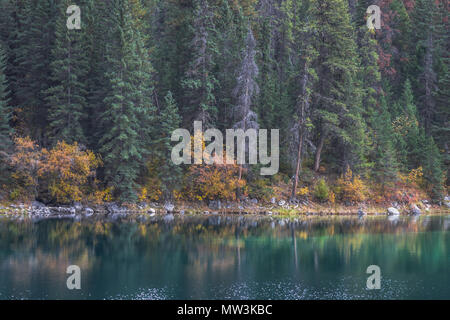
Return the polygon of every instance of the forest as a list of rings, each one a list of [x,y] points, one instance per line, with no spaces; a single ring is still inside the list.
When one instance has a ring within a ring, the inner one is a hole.
[[[268,202],[274,197],[289,199],[306,199],[329,204],[416,202],[422,199],[442,200],[448,194],[450,159],[449,89],[449,2],[444,0],[62,0],[0,0],[0,200],[69,204],[77,201],[134,203],[156,201],[195,201],[255,199]],[[280,149],[279,172],[272,176],[260,176],[260,165],[214,164],[175,165],[171,160],[171,134],[177,127],[192,131],[194,121],[201,121],[204,128],[231,129],[279,129]],[[368,29],[366,10],[372,4],[381,8],[381,29]],[[69,29],[67,8],[72,5],[80,6],[81,29]]]

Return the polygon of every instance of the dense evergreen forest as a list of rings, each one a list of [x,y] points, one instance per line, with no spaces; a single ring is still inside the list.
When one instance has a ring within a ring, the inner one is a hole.
[[[0,0],[0,200],[40,199],[45,202],[67,203],[80,200],[133,202],[138,201],[236,199],[243,196],[268,200],[281,189],[291,198],[309,197],[323,202],[413,201],[425,196],[439,201],[447,194],[450,146],[448,1],[441,0],[71,0]],[[280,172],[274,176],[260,176],[258,166],[216,165],[175,166],[171,160],[171,134],[176,127],[192,130],[194,120],[203,121],[203,128],[255,128],[280,129]],[[373,3],[381,8],[381,30],[368,30],[366,9]],[[67,8],[74,3],[81,8],[81,30],[67,28]]]

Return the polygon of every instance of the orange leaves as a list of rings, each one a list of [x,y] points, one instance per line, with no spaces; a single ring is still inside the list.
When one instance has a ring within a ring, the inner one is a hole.
[[[64,142],[58,142],[56,146],[50,150],[42,149],[42,156],[43,160],[38,171],[38,176],[49,182],[49,190],[51,195],[60,203],[65,203],[73,201],[80,201],[83,194],[81,188],[88,183],[88,177],[94,177],[96,168],[101,164],[101,160],[98,158],[89,150],[81,151],[77,143],[70,145]]]
[[[45,189],[50,193],[52,199],[60,203],[68,203],[72,201],[80,201],[84,193],[83,190],[87,186],[89,178],[95,176],[95,171],[101,164],[101,160],[88,150],[82,151],[77,143],[71,145],[64,142],[58,142],[56,146],[50,150],[44,148],[40,149],[37,144],[27,137],[23,138],[18,137],[14,139],[15,145],[15,151],[11,158],[11,164],[15,170],[13,176],[20,188],[21,186],[27,194],[36,196],[40,190]]]
[[[361,201],[365,201],[368,190],[366,186],[362,180],[359,176],[353,176],[353,172],[348,168],[346,171],[337,181],[336,193],[337,193],[342,201],[348,203],[356,203]]]
[[[245,181],[238,178],[239,172],[239,166],[236,164],[221,164],[215,161],[213,165],[191,165],[187,178],[187,184],[185,190],[187,198],[193,200],[210,200],[217,199],[236,200],[236,190],[245,186]]]
[[[23,138],[19,137],[14,138],[15,149],[10,158],[10,163],[14,170],[11,177],[18,182],[19,182],[11,193],[14,193],[14,198],[26,198],[30,195],[37,195],[38,179],[38,172],[41,161],[41,152],[39,149],[37,144],[28,137]]]

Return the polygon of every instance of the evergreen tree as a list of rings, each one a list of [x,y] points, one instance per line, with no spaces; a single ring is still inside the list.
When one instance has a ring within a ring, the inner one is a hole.
[[[396,154],[393,143],[394,139],[394,134],[391,123],[391,119],[384,96],[381,96],[380,107],[377,111],[372,114],[373,118],[371,122],[373,127],[374,135],[374,165],[372,169],[372,174],[378,182],[382,183],[383,186],[391,182],[396,180],[398,169]]]
[[[47,131],[48,140],[55,144],[59,141],[65,141],[69,143],[75,142],[86,143],[82,123],[85,117],[87,91],[86,87],[87,75],[89,71],[87,51],[86,31],[87,29],[83,24],[80,30],[69,30],[66,25],[66,9],[72,2],[65,0],[59,4],[60,15],[56,21],[55,42],[52,52],[52,61],[50,65],[52,86],[46,92],[48,96],[46,98],[49,107],[48,122],[49,127]],[[87,10],[84,10],[82,15],[87,14]]]
[[[158,142],[159,156],[161,160],[161,164],[158,174],[161,180],[163,190],[162,190],[165,200],[172,200],[173,195],[173,191],[179,184],[181,177],[181,167],[173,163],[171,159],[171,150],[172,152],[171,138],[172,132],[181,126],[181,118],[178,113],[178,109],[174,98],[170,90],[165,97],[164,105],[162,110],[159,115],[160,137]]]
[[[396,147],[398,154],[398,159],[402,164],[404,169],[416,169],[419,165],[419,157],[420,153],[419,146],[420,135],[419,124],[417,118],[417,109],[414,102],[414,98],[411,83],[408,79],[404,85],[403,92],[398,103],[401,105],[401,113],[394,121],[394,127],[396,139]]]
[[[105,108],[101,116],[100,129],[102,133],[100,141],[101,146],[100,150],[104,161],[104,174],[106,182],[114,188],[115,194],[121,201],[126,202],[136,200],[135,181],[144,163],[150,141],[152,124],[154,123],[154,108],[151,100],[152,86],[151,77],[152,69],[146,49],[144,48],[142,36],[134,23],[131,13],[133,8],[131,0],[111,0],[109,10],[109,22],[112,29],[111,38],[108,42],[106,56],[109,65],[106,77],[109,82],[109,90],[104,100]]]
[[[423,169],[423,174],[426,183],[431,192],[430,193],[433,199],[438,200],[442,200],[445,191],[443,186],[444,178],[444,173],[442,169],[442,156],[431,135],[425,136],[425,134],[422,130],[422,135],[424,138],[424,142],[421,147],[422,157],[421,162]]]
[[[435,107],[436,103],[435,99],[437,88],[437,75],[434,69],[436,64],[436,55],[438,52],[438,44],[439,40],[438,36],[439,20],[438,9],[434,1],[424,0],[418,0],[415,5],[415,25],[417,29],[417,55],[418,79],[418,100],[420,108],[419,110],[427,134],[431,133],[432,126],[436,110]]]
[[[18,9],[17,13],[18,25],[17,36],[14,46],[15,63],[17,67],[14,71],[13,80],[16,107],[16,111],[21,119],[24,123],[23,133],[30,134],[38,142],[46,144],[45,135],[48,117],[47,113],[46,92],[49,87],[50,71],[51,52],[54,44],[54,31],[55,19],[59,12],[55,1],[51,0],[44,0],[40,1],[24,1]]]
[[[6,55],[3,49],[2,43],[0,41],[0,183],[6,182],[7,174],[7,161],[8,155],[11,151],[12,145],[11,136],[12,132],[12,128],[10,126],[11,115],[11,111],[8,102],[9,102],[8,95],[9,90],[8,89],[7,79],[5,74],[6,66]]]
[[[217,118],[217,111],[215,95],[215,89],[217,85],[217,81],[214,75],[213,70],[215,63],[213,59],[216,53],[217,48],[216,37],[216,31],[214,22],[213,9],[207,0],[194,0],[194,16],[191,28],[193,36],[191,43],[192,58],[184,78],[182,82],[182,86],[185,92],[185,99],[184,103],[188,106],[187,119],[189,126],[195,120],[202,121],[204,127],[208,127],[213,125]]]
[[[318,51],[318,57],[316,65],[318,80],[315,86],[314,116],[315,124],[317,130],[318,142],[316,149],[314,168],[317,172],[320,164],[322,151],[327,138],[336,139],[344,148],[339,149],[348,152],[358,146],[359,141],[352,141],[351,134],[356,133],[355,128],[359,123],[358,101],[350,101],[354,98],[358,98],[355,81],[358,64],[355,41],[349,14],[347,1],[337,0],[316,0],[316,32],[315,47]],[[353,107],[354,111],[350,111],[349,107]],[[347,159],[340,159],[346,163]]]
[[[298,82],[297,97],[295,115],[291,130],[291,147],[292,153],[296,155],[294,166],[294,174],[291,198],[296,198],[297,190],[301,168],[301,162],[304,151],[305,140],[308,134],[308,127],[310,126],[311,102],[313,93],[313,87],[316,80],[316,74],[313,66],[317,56],[317,52],[312,45],[315,26],[315,21],[304,17],[309,15],[314,16],[314,12],[315,6],[314,1],[297,1],[295,8],[299,11],[294,14],[295,19],[294,38],[294,43],[293,52],[299,52],[297,65],[298,71],[296,78]]]

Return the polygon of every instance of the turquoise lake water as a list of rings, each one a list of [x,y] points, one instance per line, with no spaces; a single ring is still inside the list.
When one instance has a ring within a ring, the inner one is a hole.
[[[386,217],[306,218],[295,221],[246,216],[216,216],[198,217],[170,217],[138,221],[81,220],[77,222],[69,220],[15,221],[0,218],[0,299],[450,299],[450,216],[429,216],[390,218]],[[78,265],[81,271],[81,290],[69,290],[66,285],[68,265]],[[366,286],[369,265],[378,265],[381,271],[381,290],[369,290]]]

